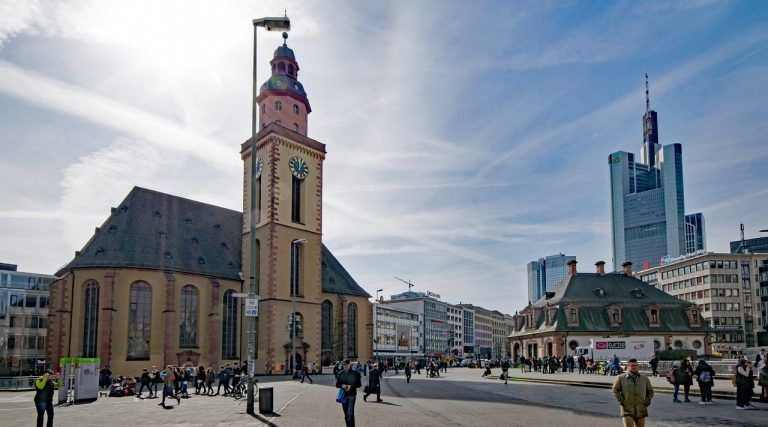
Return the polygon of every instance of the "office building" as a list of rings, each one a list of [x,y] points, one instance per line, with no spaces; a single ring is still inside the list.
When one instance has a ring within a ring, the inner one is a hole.
[[[686,238],[686,254],[692,254],[701,251],[706,251],[705,224],[703,213],[693,213],[685,216]]]
[[[0,376],[37,375],[44,369],[51,367],[50,361],[46,356],[49,297],[49,286],[56,278],[49,275],[17,271],[17,265],[0,263]]]
[[[713,350],[726,356],[734,356],[748,347],[754,347],[758,342],[760,332],[765,332],[766,323],[764,313],[765,304],[761,300],[763,292],[768,298],[768,289],[764,290],[761,284],[760,268],[768,261],[768,254],[744,254],[707,253],[682,256],[672,260],[661,266],[641,271],[635,274],[639,279],[680,299],[696,304],[704,318],[714,329],[711,343]]]
[[[463,315],[464,311],[460,306],[448,304],[447,307],[447,314],[450,354],[455,357],[462,358],[464,357],[464,322]]]
[[[475,355],[475,316],[474,307],[470,304],[459,304],[458,307],[462,310],[463,332],[463,354],[465,358],[473,358]]]
[[[419,314],[423,320],[421,332],[423,338],[420,350],[426,359],[439,358],[450,354],[449,339],[453,334],[449,329],[447,308],[448,304],[439,300],[439,296],[430,292],[419,292],[410,291],[391,296],[391,300],[386,302],[389,306]]]
[[[574,256],[570,256],[561,254],[552,255],[529,262],[527,266],[528,286],[528,297],[530,302],[535,301],[542,297],[546,292],[551,292],[567,275],[567,263],[577,258]]]
[[[762,237],[747,239],[744,236],[744,225],[741,223],[741,239],[739,240],[730,242],[730,253],[768,253],[768,237]],[[761,232],[768,232],[768,230],[761,230]]]
[[[678,144],[660,145],[659,140],[657,113],[649,108],[646,85],[646,111],[643,117],[643,145],[639,159],[632,153],[622,151],[614,152],[608,157],[610,177],[613,259],[613,267],[616,271],[623,262],[630,261],[637,268],[646,269],[660,265],[662,257],[674,258],[687,253],[682,156],[682,146]],[[703,218],[694,214],[691,219],[691,246],[705,243]],[[700,239],[696,234],[700,226]],[[700,224],[694,221],[700,217]]]
[[[489,359],[493,358],[494,350],[494,319],[493,314],[491,311],[479,306],[474,306],[475,320],[475,331],[474,335],[475,339],[475,356],[481,359]]]
[[[395,363],[415,361],[424,359],[424,355],[421,351],[422,346],[421,327],[423,320],[419,314],[394,307],[385,303],[373,303],[374,317],[374,341],[373,350],[376,361],[386,361],[391,367]]]

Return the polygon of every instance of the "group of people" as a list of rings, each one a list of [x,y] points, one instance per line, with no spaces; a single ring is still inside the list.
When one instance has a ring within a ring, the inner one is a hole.
[[[519,360],[519,365],[521,369],[521,372],[540,372],[545,374],[558,372],[560,369],[563,372],[574,372],[575,362],[573,355],[565,355],[559,358],[556,354],[551,356],[545,356],[537,358],[526,358],[522,355]],[[579,363],[579,368],[581,371],[581,360]],[[579,358],[582,359],[583,355]]]
[[[193,385],[195,395],[202,395],[213,396],[221,394],[223,386],[223,396],[229,395],[247,373],[247,364],[235,362],[233,364],[227,363],[216,369],[212,366],[184,367],[168,365],[165,370],[160,370],[155,366],[143,369],[138,381],[132,376],[117,375],[113,377],[110,369],[106,365],[100,372],[99,386],[111,397],[135,396],[143,399],[145,388],[147,392],[146,398],[158,398],[158,388],[162,388],[162,401],[159,405],[165,406],[165,397],[173,397],[179,404],[181,398],[190,398],[189,390]],[[214,383],[218,383],[214,390]]]

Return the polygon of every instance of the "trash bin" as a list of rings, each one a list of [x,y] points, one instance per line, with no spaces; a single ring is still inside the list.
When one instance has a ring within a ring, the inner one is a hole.
[[[263,388],[259,388],[259,413],[264,414],[269,414],[273,413],[273,387],[265,387]]]

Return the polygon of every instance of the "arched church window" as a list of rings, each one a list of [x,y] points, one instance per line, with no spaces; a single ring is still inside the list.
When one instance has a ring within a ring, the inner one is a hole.
[[[347,349],[348,357],[352,358],[357,357],[357,305],[354,303],[350,303],[348,307],[348,323],[347,327],[348,331],[348,337],[347,341],[348,347]]]
[[[149,351],[151,328],[151,315],[152,293],[151,285],[142,281],[132,283],[130,290],[128,337],[127,358],[130,360],[149,360]]]
[[[99,303],[99,284],[92,280],[86,283],[84,291],[84,310],[83,349],[82,351],[83,357],[95,358],[97,354],[97,335],[98,325]]]
[[[198,327],[199,295],[197,288],[191,285],[187,285],[182,288],[181,293],[180,304],[179,347],[198,347],[197,337]]]
[[[282,109],[282,102],[280,101],[276,101],[275,104],[275,110],[277,111],[281,111]]]
[[[279,62],[278,65],[278,73],[285,73],[286,69],[285,64],[284,62]]]
[[[238,313],[238,300],[234,296],[234,290],[229,290],[224,293],[223,302],[222,343],[222,358],[227,359],[233,359],[237,358],[237,341],[238,331],[237,327]]]
[[[331,336],[332,320],[332,303],[328,300],[324,300],[322,304],[321,313],[321,343],[322,349],[327,349],[331,348],[332,344]]]

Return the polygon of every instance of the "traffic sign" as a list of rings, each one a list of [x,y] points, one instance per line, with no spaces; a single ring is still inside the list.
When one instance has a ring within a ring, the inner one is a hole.
[[[253,298],[247,298],[245,308],[245,317],[258,317],[258,296]]]

